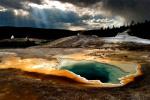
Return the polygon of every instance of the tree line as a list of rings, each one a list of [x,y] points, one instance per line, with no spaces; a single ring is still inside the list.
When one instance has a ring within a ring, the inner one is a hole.
[[[42,29],[38,28],[24,27],[0,27],[0,39],[8,39],[13,35],[17,38],[26,38],[24,37],[34,38],[43,39],[52,40],[64,37],[75,35],[81,34],[86,35],[95,35],[101,37],[112,37],[117,35],[117,34],[122,32],[126,30],[129,30],[128,34],[129,33],[131,35],[138,36],[138,37],[150,39],[150,21],[145,20],[147,21],[139,23],[137,22],[136,24],[133,20],[130,25],[125,25],[118,27],[106,28],[102,28],[94,30],[85,30],[75,31],[59,29]]]

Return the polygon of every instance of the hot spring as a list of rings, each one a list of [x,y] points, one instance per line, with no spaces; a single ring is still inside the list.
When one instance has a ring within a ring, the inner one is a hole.
[[[104,63],[97,62],[91,61],[78,61],[80,62],[70,65],[62,66],[61,69],[64,70],[68,70],[89,80],[99,80],[104,83],[111,83],[116,84],[120,83],[120,82],[119,78],[123,77],[131,73],[127,72],[126,72],[119,68],[119,67],[112,65]]]
[[[139,65],[134,63],[120,62],[116,61],[118,62],[109,61],[111,62],[101,61],[103,62],[91,60],[84,60],[64,59],[55,59],[51,60],[36,58],[30,58],[22,59],[19,57],[9,57],[5,59],[0,63],[0,69],[6,69],[11,68],[20,69],[27,72],[31,72],[43,74],[48,75],[55,75],[55,76],[68,78],[75,81],[79,83],[79,84],[82,83],[89,86],[104,87],[113,87],[122,86],[134,80],[134,77],[141,75],[141,70]]]

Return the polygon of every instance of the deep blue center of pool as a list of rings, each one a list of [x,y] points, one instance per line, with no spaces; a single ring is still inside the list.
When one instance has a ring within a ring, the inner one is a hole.
[[[127,75],[128,74],[130,73],[125,72],[118,67],[113,65],[102,63],[91,61],[82,61],[68,66],[62,66],[61,69],[69,70],[70,71],[85,78],[89,80],[99,80],[104,83],[118,83],[121,82],[117,79]]]

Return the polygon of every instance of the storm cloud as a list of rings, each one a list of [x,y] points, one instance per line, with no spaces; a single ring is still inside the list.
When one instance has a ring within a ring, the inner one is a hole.
[[[149,14],[150,8],[150,0],[1,0],[0,3],[0,26],[6,25],[19,26],[23,26],[47,28],[65,28],[69,29],[73,27],[74,28],[92,29],[96,29],[101,27],[105,27],[118,26],[129,23],[133,20],[137,22],[140,22],[146,20],[150,20],[150,12]],[[6,19],[2,21],[1,22],[2,19]],[[20,21],[21,23],[18,22]]]
[[[150,8],[150,0],[105,0],[108,2],[103,2],[103,7],[104,9],[109,11],[113,14],[116,15],[120,15],[126,19],[127,21],[131,21],[133,20],[139,22],[139,21],[150,20],[150,12],[149,14]]]
[[[68,24],[76,24],[77,26],[78,22],[80,25],[80,18],[76,13],[72,12],[65,12],[58,9],[44,9],[40,10],[36,8],[32,8],[31,10],[30,8],[30,14],[26,16],[15,15],[14,11],[12,10],[8,10],[4,12],[0,12],[0,26],[10,26],[12,25],[18,27],[28,27],[45,28],[67,28]]]
[[[92,7],[93,5],[96,11],[96,9],[98,10],[102,10],[109,11],[113,16],[118,15],[119,15],[123,17],[128,21],[130,21],[134,20],[138,22],[139,21],[150,20],[150,12],[149,14],[150,8],[150,0],[87,0],[89,1],[85,0],[62,0],[60,1],[73,3],[79,6],[85,7],[89,6],[87,7]],[[103,9],[98,9],[99,6],[103,6],[101,8]],[[98,5],[99,3],[103,4],[102,5]],[[95,6],[94,6],[95,4],[96,5],[98,6]]]
[[[20,9],[24,9],[25,8],[24,4],[27,3],[29,3],[30,2],[39,4],[43,1],[41,0],[1,0],[0,2],[0,6],[2,6],[8,8]]]

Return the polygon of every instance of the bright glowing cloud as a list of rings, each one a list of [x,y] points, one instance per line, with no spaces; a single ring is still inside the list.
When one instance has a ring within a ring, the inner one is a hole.
[[[0,12],[5,12],[7,9],[1,6],[0,7]]]
[[[14,9],[13,11],[15,16],[28,16],[29,14],[30,13],[26,11],[21,9],[19,10]]]

